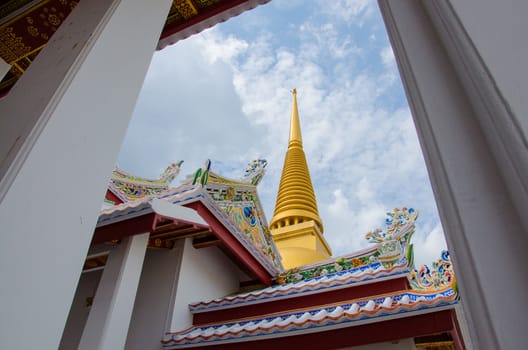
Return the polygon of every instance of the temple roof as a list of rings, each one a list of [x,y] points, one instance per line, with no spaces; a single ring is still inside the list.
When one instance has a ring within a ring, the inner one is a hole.
[[[192,327],[181,332],[167,333],[163,342],[163,348],[172,349],[211,345],[218,343],[225,343],[243,341],[251,341],[305,333],[322,332],[337,327],[350,327],[371,322],[382,322],[386,320],[411,316],[426,313],[430,313],[452,308],[458,303],[457,294],[451,287],[441,291],[424,293],[409,291],[392,293],[385,295],[360,299],[303,309],[293,309],[283,313],[231,321],[226,323],[217,323]]]
[[[106,229],[125,223],[132,223],[126,229],[136,228],[142,232],[148,226],[153,239],[169,234],[186,237],[190,234],[199,240],[213,233],[222,242],[227,242],[232,236],[267,272],[275,284],[260,289],[189,304],[189,309],[193,316],[193,326],[183,330],[172,330],[162,339],[163,348],[170,349],[224,345],[228,348],[237,343],[276,339],[325,332],[332,332],[345,328],[362,333],[367,326],[370,332],[382,325],[392,328],[395,320],[411,328],[428,321],[428,326],[418,331],[411,329],[410,337],[448,331],[453,327],[453,309],[458,303],[458,294],[451,264],[447,252],[430,268],[413,269],[411,238],[414,232],[418,212],[411,208],[396,209],[386,215],[385,228],[367,232],[366,237],[373,245],[369,248],[339,257],[285,271],[281,269],[256,190],[256,185],[265,173],[266,161],[258,160],[251,163],[242,179],[229,179],[213,172],[209,160],[180,186],[103,209],[100,215],[94,239],[101,241],[111,238],[105,236]],[[144,184],[146,180],[118,170],[114,177]],[[137,219],[154,217],[141,227]],[[233,255],[242,254],[242,250],[232,250]],[[442,326],[438,321],[444,319]]]
[[[267,226],[267,222],[258,195],[256,186],[265,172],[266,160],[257,160],[250,163],[241,180],[228,179],[212,172],[209,161],[184,183],[176,187],[145,195],[136,199],[101,209],[99,218],[94,235],[93,243],[99,243],[119,239],[115,233],[126,231],[120,227],[134,222],[133,227],[127,227],[126,234],[138,234],[133,230],[148,230],[152,241],[160,240],[160,247],[164,246],[163,241],[193,236],[195,248],[211,245],[223,245],[223,239],[235,238],[239,245],[253,257],[267,272],[269,281],[281,271],[280,257],[275,247]],[[199,215],[206,221],[208,226],[199,225],[194,230],[188,224],[196,226],[197,219],[188,219],[189,215]],[[120,171],[126,181],[134,181],[145,184],[145,179],[135,177]],[[213,223],[221,223],[222,232],[216,232]],[[115,175],[109,186],[109,190],[114,186]],[[147,186],[145,193],[152,188]],[[144,221],[140,226],[138,219]],[[195,213],[190,214],[189,210]]]
[[[337,258],[282,272],[277,277],[275,285],[253,291],[190,304],[189,309],[193,315],[193,326],[187,329],[169,332],[162,341],[164,348],[170,349],[225,345],[225,349],[237,343],[258,341],[324,332],[345,328],[349,331],[369,324],[369,332],[380,332],[376,337],[382,339],[380,327],[394,328],[396,325],[386,322],[398,320],[398,330],[402,329],[403,324],[414,326],[432,321],[430,329],[409,330],[411,337],[434,334],[453,326],[453,315],[451,311],[458,303],[458,292],[448,252],[443,252],[439,260],[433,263],[431,267],[423,266],[417,270],[413,268],[411,237],[414,231],[417,212],[411,208],[395,208],[393,212],[387,213],[386,228],[368,232],[365,237],[374,244],[371,248],[365,249]],[[449,319],[447,328],[441,328],[437,322],[448,311]],[[366,329],[362,328],[358,332],[362,334]]]
[[[0,96],[6,93],[25,71],[43,48],[60,25],[80,0],[8,0],[0,2],[0,57],[14,67],[0,83]],[[158,50],[163,48],[189,36],[195,34],[259,5],[269,2],[269,0],[173,0],[172,4],[159,41]]]

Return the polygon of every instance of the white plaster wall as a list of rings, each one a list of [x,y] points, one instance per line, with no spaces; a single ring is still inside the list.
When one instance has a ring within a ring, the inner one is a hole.
[[[403,339],[396,342],[388,342],[372,344],[360,346],[343,348],[338,350],[416,350],[415,344],[413,339],[409,338],[407,339]]]
[[[240,270],[216,247],[211,247],[199,249],[195,249],[192,245],[192,239],[189,238],[185,240],[184,249],[176,292],[174,296],[174,305],[169,330],[174,331],[181,330],[192,325],[192,315],[188,309],[188,304],[194,302],[212,299],[220,297],[236,292],[239,288],[239,282]]]
[[[173,294],[173,289],[179,270],[183,250],[184,240],[176,242],[175,247],[171,250],[147,250],[136,298],[125,349],[130,350],[158,350],[160,347],[160,340],[162,339],[167,327],[167,319],[170,315],[171,298]]]
[[[67,322],[64,330],[59,348],[61,350],[70,350],[77,349],[87,319],[90,311],[90,308],[86,306],[87,298],[95,296],[95,293],[102,274],[102,270],[97,270],[99,271],[88,272],[81,275],[74,299],[69,313]]]

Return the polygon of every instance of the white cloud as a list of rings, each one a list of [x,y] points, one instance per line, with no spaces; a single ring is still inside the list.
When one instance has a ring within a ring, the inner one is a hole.
[[[394,53],[391,46],[386,46],[380,51],[380,55],[382,62],[385,66],[387,68],[391,68],[396,65]]]
[[[415,254],[415,266],[418,267],[422,265],[426,265],[431,266],[431,263],[439,259],[441,251],[447,249],[447,247],[442,228],[440,224],[437,224],[430,232],[425,235],[415,237],[415,246],[420,248],[414,250]]]
[[[374,201],[366,202],[364,207],[354,208],[351,204],[348,196],[343,193],[342,189],[334,189],[332,203],[320,208],[321,215],[328,219],[323,223],[325,226],[325,236],[333,250],[335,256],[342,255],[367,246],[368,242],[364,239],[364,235],[369,231],[378,226],[380,222],[383,222],[384,214],[384,208]]]
[[[248,43],[242,40],[236,38],[231,35],[226,38],[221,38],[215,35],[213,31],[209,30],[200,36],[196,37],[196,41],[203,51],[204,58],[211,64],[216,62],[218,59],[226,62],[230,62],[237,56],[244,52],[248,49]]]
[[[201,166],[204,160],[208,158],[240,163],[240,176],[249,158],[241,161],[242,155],[257,153],[252,149],[258,149],[258,127],[252,127],[242,112],[239,98],[233,88],[233,70],[227,62],[243,52],[247,46],[244,41],[233,38],[228,38],[220,43],[215,35],[192,37],[155,54],[122,149],[118,165],[126,170],[142,176],[156,177],[168,163],[181,159],[184,161],[181,177]]]
[[[364,233],[372,229],[383,225],[385,212],[397,206],[413,205],[422,201],[420,193],[426,193],[428,184],[417,140],[408,109],[404,107],[393,111],[377,103],[378,99],[388,93],[394,82],[387,82],[387,75],[391,74],[394,68],[389,66],[379,76],[365,72],[350,79],[337,80],[330,87],[324,84],[332,75],[322,66],[305,55],[302,41],[297,49],[293,48],[276,50],[271,46],[269,35],[263,35],[247,47],[242,56],[226,56],[225,60],[232,67],[234,85],[241,102],[243,111],[248,120],[264,128],[263,146],[270,162],[269,181],[263,184],[260,189],[267,197],[267,210],[270,216],[279,176],[287,141],[291,100],[289,89],[295,86],[299,87],[298,98],[303,133],[304,145],[326,230],[326,237],[339,253],[344,253],[350,249],[365,246]],[[220,40],[211,36],[216,45]],[[432,211],[428,208],[424,208],[426,214]],[[207,45],[207,36],[202,45]]]
[[[371,17],[376,10],[376,6],[375,1],[369,0],[338,0],[334,1],[320,1],[321,11],[330,17],[339,19],[345,22],[360,26],[364,25],[365,21]]]
[[[350,36],[339,32],[333,23],[329,22],[320,24],[309,22],[304,22],[299,28],[300,35],[303,42],[300,52],[301,57],[308,59],[322,59],[320,58],[330,57],[334,59],[342,59],[354,53],[362,52],[360,48],[354,45]]]
[[[314,22],[309,15],[296,22],[288,18],[287,33],[262,29],[249,39],[231,32],[226,35],[218,26],[157,53],[148,76],[119,163],[127,170],[146,176],[157,176],[167,163],[180,159],[185,160],[182,176],[193,171],[208,158],[228,176],[239,177],[249,160],[259,157],[269,159],[268,173],[258,188],[269,220],[273,213],[273,207],[287,143],[291,102],[290,89],[297,87],[304,146],[325,230],[325,236],[336,254],[343,254],[368,245],[363,234],[377,227],[383,228],[385,212],[395,207],[412,206],[420,210],[421,214],[415,236],[417,260],[439,255],[434,248],[440,245],[437,213],[415,130],[398,81],[394,57],[387,40],[378,33],[368,34],[366,42],[371,44],[359,49],[353,35],[345,34],[335,24],[324,21]],[[325,2],[319,6],[328,5],[325,14],[341,20],[353,21],[358,25],[372,19],[375,2],[366,0]],[[299,40],[294,43],[281,40],[292,33]],[[400,99],[394,102],[394,92]]]

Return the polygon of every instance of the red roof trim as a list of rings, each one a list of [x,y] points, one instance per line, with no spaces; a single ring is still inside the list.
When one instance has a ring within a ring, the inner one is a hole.
[[[201,10],[197,15],[188,19],[183,23],[169,25],[164,28],[159,39],[158,50],[163,48],[189,36],[200,32],[217,24],[225,21],[255,7],[268,2],[271,0],[225,0]],[[175,37],[171,41],[171,36]]]
[[[123,203],[123,202],[111,189],[107,189],[107,190],[106,194],[105,199],[109,200],[115,203],[115,205]]]
[[[465,345],[460,327],[460,325],[457,320],[456,313],[453,309],[452,313],[454,314],[454,317],[452,318],[453,328],[450,333],[454,342],[455,348],[456,349],[465,349]]]
[[[92,244],[104,243],[113,240],[119,240],[129,236],[151,232],[155,217],[154,212],[149,214],[140,216],[96,228],[92,240]]]
[[[205,9],[200,11],[197,15],[186,20],[183,23],[170,25],[165,27],[161,35],[160,39],[164,39],[185,29],[218,14],[244,3],[248,0],[232,0],[230,1],[223,1],[216,4],[208,7]]]

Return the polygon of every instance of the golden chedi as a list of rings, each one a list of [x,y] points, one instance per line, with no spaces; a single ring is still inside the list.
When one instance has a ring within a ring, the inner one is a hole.
[[[270,224],[270,230],[276,245],[281,255],[284,268],[288,269],[328,259],[331,255],[331,250],[323,235],[323,225],[318,212],[317,204],[304,151],[302,147],[302,139],[296,96],[296,92],[294,88],[292,111],[290,123],[290,135],[279,187],[274,214]]]

